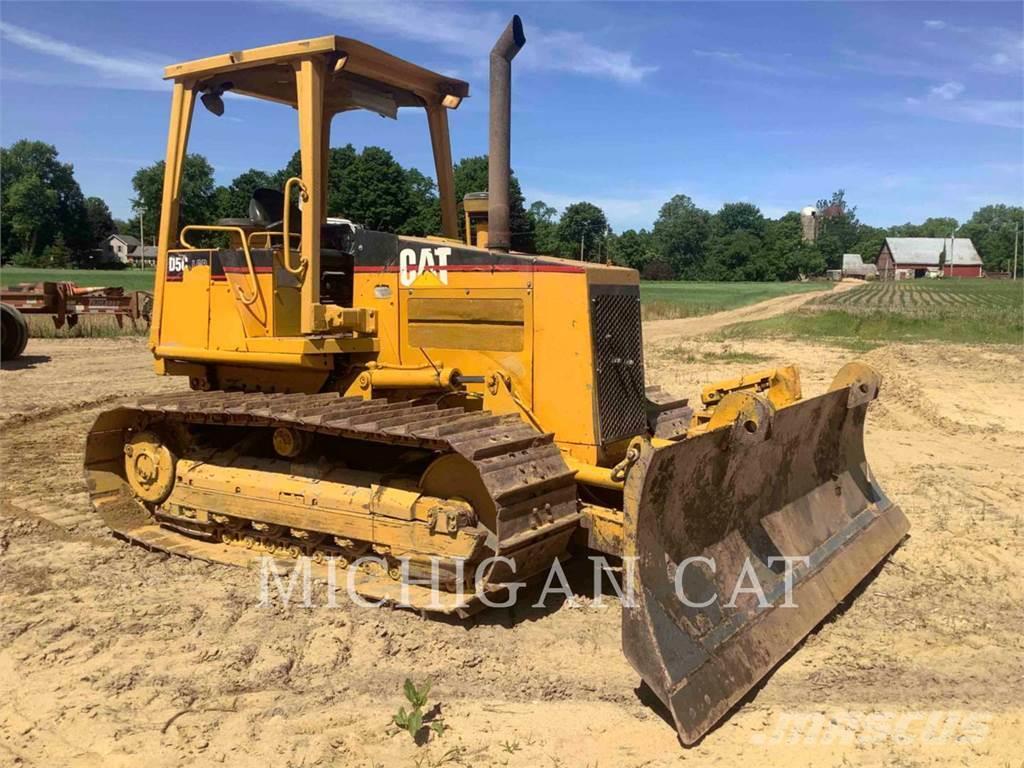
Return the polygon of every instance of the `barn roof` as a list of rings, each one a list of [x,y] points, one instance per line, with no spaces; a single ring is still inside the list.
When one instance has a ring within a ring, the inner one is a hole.
[[[885,239],[895,264],[915,264],[939,267],[942,252],[947,253],[946,264],[981,265],[982,261],[970,238],[956,238],[954,244],[947,238],[903,237],[890,237]]]
[[[859,275],[863,276],[872,275],[877,275],[877,266],[874,264],[864,264],[861,254],[844,253],[842,256],[842,273],[850,275]]]

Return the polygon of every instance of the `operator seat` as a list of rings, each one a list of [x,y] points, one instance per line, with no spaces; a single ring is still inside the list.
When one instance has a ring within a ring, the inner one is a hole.
[[[321,296],[323,303],[351,306],[353,295],[353,257],[351,251],[351,235],[354,231],[353,224],[344,220],[327,221],[321,228],[320,270]],[[218,225],[239,227],[252,231],[282,231],[285,200],[282,190],[268,188],[258,188],[253,191],[248,208],[248,218],[225,218],[218,221]],[[289,232],[302,234],[302,217],[300,208],[293,202],[290,213]]]

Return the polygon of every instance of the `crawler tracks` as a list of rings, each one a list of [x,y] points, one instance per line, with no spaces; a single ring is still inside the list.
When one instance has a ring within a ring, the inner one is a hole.
[[[538,432],[515,415],[496,415],[488,412],[442,407],[437,403],[344,397],[337,394],[274,394],[213,391],[154,396],[100,414],[90,432],[86,450],[86,475],[92,504],[115,533],[147,547],[189,557],[237,565],[254,564],[262,554],[307,553],[290,542],[259,541],[257,547],[238,547],[236,537],[215,529],[192,531],[193,537],[158,522],[158,510],[133,497],[124,476],[124,442],[135,430],[165,427],[201,431],[232,427],[255,428],[287,427],[337,440],[426,450],[440,456],[457,455],[466,461],[463,472],[477,472],[488,497],[482,505],[492,505],[493,528],[487,537],[490,553],[512,558],[516,565],[515,575],[496,568],[490,571],[486,588],[500,588],[501,583],[539,571],[564,552],[578,519],[574,473],[566,465],[551,435]],[[375,598],[394,599],[400,585],[386,575],[366,574],[359,591]],[[473,598],[458,596],[444,603],[442,611],[471,611]]]

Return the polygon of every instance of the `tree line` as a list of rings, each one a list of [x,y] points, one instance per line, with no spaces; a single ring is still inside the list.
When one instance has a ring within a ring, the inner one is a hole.
[[[44,142],[21,140],[6,148],[0,148],[0,257],[5,264],[9,261],[26,266],[64,266],[82,259],[117,228],[107,204],[99,197],[85,197],[75,179],[72,164],[59,162],[57,148]]]
[[[955,228],[959,237],[971,237],[989,271],[1007,271],[1013,257],[1014,224],[1024,218],[1021,206],[991,205],[982,207],[962,226],[953,218],[930,218],[922,223],[880,228],[861,223],[842,190],[818,201],[816,241],[804,242],[799,212],[790,212],[777,219],[764,216],[757,206],[743,202],[726,203],[715,213],[703,209],[682,193],[663,204],[652,228],[614,233],[602,208],[585,200],[566,206],[562,212],[540,200],[527,206],[518,180],[513,172],[510,191],[512,246],[517,250],[635,267],[647,279],[776,281],[816,275],[840,266],[843,253],[861,253],[866,261],[874,261],[886,236],[948,237]],[[164,169],[163,160],[137,170],[132,180],[134,217],[126,221],[115,220],[102,199],[83,196],[70,164],[60,162],[55,146],[24,139],[1,151],[2,190],[2,260],[25,265],[56,266],[91,264],[102,241],[113,232],[137,236],[142,225],[145,241],[152,244],[158,231]],[[342,216],[371,229],[409,235],[435,234],[440,231],[440,206],[434,181],[417,169],[402,167],[387,150],[369,145],[360,151],[349,145],[330,149],[328,163],[327,214]],[[183,169],[180,224],[214,224],[218,219],[246,217],[252,192],[259,187],[282,189],[287,177],[299,175],[300,159],[297,151],[283,169],[272,170],[248,169],[225,186],[216,184],[212,165],[201,154],[187,154]],[[487,156],[463,157],[454,167],[455,194],[460,204],[459,227],[462,236],[461,200],[465,194],[487,190]]]

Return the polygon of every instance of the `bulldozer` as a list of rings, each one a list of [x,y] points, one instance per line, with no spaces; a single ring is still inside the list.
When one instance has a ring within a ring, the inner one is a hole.
[[[905,516],[880,488],[865,459],[865,415],[880,386],[879,374],[858,361],[844,365],[825,394],[802,399],[797,369],[783,366],[708,385],[694,404],[645,383],[638,273],[632,269],[514,251],[509,230],[511,62],[526,40],[515,16],[491,51],[488,190],[456,201],[448,117],[470,93],[468,83],[429,71],[362,42],[334,35],[227,53],[166,67],[172,93],[159,227],[157,272],[149,342],[157,374],[188,377],[190,390],[140,399],[99,414],[88,436],[84,471],[93,506],[116,535],[151,549],[233,566],[300,559],[321,575],[331,564],[347,566],[358,595],[383,603],[465,618],[519,584],[538,580],[572,554],[594,551],[620,561],[631,587],[621,603],[623,654],[666,707],[684,744],[696,743],[886,558],[909,529]],[[327,163],[333,119],[355,109],[395,118],[400,111],[425,110],[437,180],[442,229],[436,236],[412,237],[370,230],[327,208]],[[281,103],[297,114],[301,171],[278,190],[254,189],[247,217],[179,228],[182,171],[196,100],[216,116],[225,111],[225,94]]]

